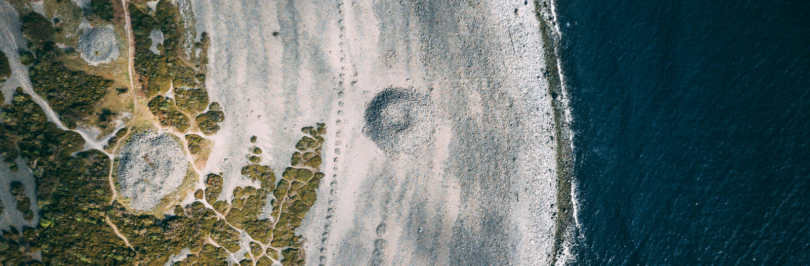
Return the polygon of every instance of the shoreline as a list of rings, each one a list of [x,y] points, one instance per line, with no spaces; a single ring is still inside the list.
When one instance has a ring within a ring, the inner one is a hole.
[[[571,251],[575,242],[577,230],[575,221],[576,209],[575,200],[572,191],[574,174],[573,133],[570,128],[571,118],[567,95],[563,85],[563,78],[560,68],[560,61],[558,57],[561,33],[557,24],[553,1],[535,0],[535,14],[540,24],[540,30],[542,37],[546,69],[544,75],[549,84],[548,88],[554,113],[554,137],[557,166],[557,197],[556,210],[559,214],[555,222],[551,263],[553,266],[559,263],[568,264],[575,259]]]

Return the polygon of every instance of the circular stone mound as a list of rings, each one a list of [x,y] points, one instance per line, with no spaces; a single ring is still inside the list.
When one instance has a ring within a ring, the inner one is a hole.
[[[119,54],[115,33],[112,28],[104,27],[100,28],[85,29],[84,34],[79,39],[79,49],[81,53],[81,57],[89,64],[93,66],[104,63],[108,63],[117,58]]]
[[[117,175],[121,196],[131,199],[131,207],[138,211],[150,210],[160,203],[161,199],[178,188],[181,184],[189,168],[189,164],[183,151],[175,139],[170,134],[157,134],[153,132],[146,132],[133,137],[121,151]]]
[[[412,153],[430,139],[430,113],[428,97],[411,90],[400,88],[388,88],[377,94],[367,106],[364,117],[366,123],[364,134],[372,140],[380,149],[390,154],[403,153]]]

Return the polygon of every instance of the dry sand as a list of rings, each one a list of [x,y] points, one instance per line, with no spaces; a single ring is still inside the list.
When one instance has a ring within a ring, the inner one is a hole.
[[[533,0],[491,4],[448,1],[351,1],[192,1],[199,32],[206,31],[211,37],[207,83],[212,100],[223,104],[226,115],[205,172],[223,172],[231,187],[242,181],[238,170],[244,164],[250,136],[257,135],[266,161],[278,172],[288,163],[301,127],[324,121],[328,128],[324,168],[327,175],[320,188],[317,201],[301,228],[309,265],[543,265],[549,263],[554,229],[551,206],[556,200],[556,160],[550,137],[554,122],[546,82],[543,78],[543,49]]]
[[[18,172],[12,172],[5,163],[0,163],[0,199],[4,207],[3,214],[0,214],[0,230],[9,230],[10,226],[14,226],[19,230],[25,226],[30,227],[36,227],[39,222],[39,215],[40,209],[36,202],[36,186],[32,171],[26,166],[25,161],[18,157],[15,162],[18,164],[19,168]],[[18,181],[22,183],[25,189],[25,195],[31,199],[31,209],[34,213],[34,218],[30,221],[26,221],[23,217],[23,213],[16,209],[16,199],[11,195],[10,188],[10,184],[15,181]]]
[[[164,40],[164,36],[161,30],[157,29],[153,29],[150,33],[149,38],[152,42],[150,49],[153,53],[158,55],[160,54],[160,50],[158,50],[158,45],[162,45]]]

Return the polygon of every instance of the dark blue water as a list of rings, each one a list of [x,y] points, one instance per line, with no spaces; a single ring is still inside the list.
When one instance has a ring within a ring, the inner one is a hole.
[[[561,54],[574,117],[576,167],[580,205],[579,216],[584,237],[577,250],[578,265],[810,265],[810,1],[713,1],[559,0],[557,10],[561,24],[563,49]]]

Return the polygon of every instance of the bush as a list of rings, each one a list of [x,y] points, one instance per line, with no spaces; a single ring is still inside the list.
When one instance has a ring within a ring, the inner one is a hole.
[[[221,110],[218,103],[214,102],[209,107],[209,111],[200,115],[196,117],[196,120],[200,129],[205,135],[209,135],[214,134],[220,129],[219,123],[224,121],[224,114]]]
[[[193,88],[175,88],[174,92],[178,107],[183,111],[193,115],[204,111],[209,102],[207,91],[205,89]]]
[[[175,128],[181,132],[185,132],[189,126],[188,117],[176,109],[175,106],[174,100],[170,98],[166,98],[162,96],[157,96],[148,102],[148,106],[151,113],[156,116],[162,126],[170,126]]]
[[[32,64],[35,63],[35,59],[33,54],[29,52],[21,52],[19,56],[19,57],[21,64],[25,65],[27,66]]]
[[[112,21],[114,14],[113,6],[111,0],[92,0],[90,4],[92,11],[102,19],[109,21]]]
[[[0,52],[0,82],[2,82],[6,80],[11,74],[11,70],[7,56],[1,51]]]

